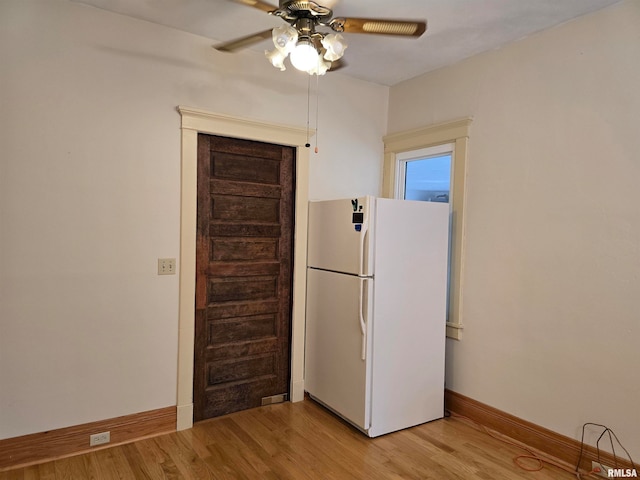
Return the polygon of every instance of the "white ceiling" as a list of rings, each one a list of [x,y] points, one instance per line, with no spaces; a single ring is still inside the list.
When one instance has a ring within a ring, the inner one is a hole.
[[[378,35],[344,34],[348,45],[344,59],[348,65],[339,73],[385,85],[391,85],[443,66],[452,64],[475,54],[496,48],[534,33],[619,2],[621,0],[326,0],[315,1],[334,10],[334,16],[403,19],[427,19],[428,31],[419,39],[391,37]],[[256,9],[227,0],[71,0],[210,38],[212,45],[285,24],[282,20],[271,16]],[[261,52],[272,47],[269,39],[250,48]],[[263,68],[273,68],[265,58]]]

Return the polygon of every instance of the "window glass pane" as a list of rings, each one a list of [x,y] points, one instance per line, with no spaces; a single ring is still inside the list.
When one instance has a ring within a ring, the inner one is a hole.
[[[450,195],[451,154],[446,154],[423,159],[407,161],[405,173],[405,200],[411,200],[430,201],[448,203]]]

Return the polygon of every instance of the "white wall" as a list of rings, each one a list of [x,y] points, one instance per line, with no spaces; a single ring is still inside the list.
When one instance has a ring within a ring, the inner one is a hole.
[[[184,105],[224,114],[301,127],[306,126],[307,78],[296,72],[281,72],[271,67],[263,56],[249,51],[234,55],[213,51],[210,40],[61,0],[4,0],[0,4],[0,234],[0,439],[139,412],[176,404],[178,305],[178,276],[156,276],[157,257],[179,257],[180,171],[180,118],[175,106]],[[319,154],[311,154],[310,198],[327,198],[378,193],[383,134],[386,130],[388,88],[358,81],[334,73],[320,79]]]
[[[637,302],[640,292],[640,78],[640,2],[630,0],[488,53],[391,87],[388,130],[392,133],[468,116],[473,116],[467,174],[463,312],[464,336],[460,342],[448,341],[447,385],[450,389],[578,440],[583,422],[599,422],[611,427],[636,459],[640,461],[640,381],[640,317]]]

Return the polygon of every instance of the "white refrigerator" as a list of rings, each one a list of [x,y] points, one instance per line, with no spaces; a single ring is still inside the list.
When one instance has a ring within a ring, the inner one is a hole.
[[[370,437],[374,437],[441,418],[444,413],[444,370],[449,234],[449,204],[375,198],[368,196],[355,199],[310,202],[309,211],[306,326],[305,341],[305,389],[311,397],[348,421]]]

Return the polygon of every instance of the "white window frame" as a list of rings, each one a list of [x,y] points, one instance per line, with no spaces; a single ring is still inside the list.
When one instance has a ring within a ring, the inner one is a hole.
[[[429,126],[423,128],[388,135],[383,138],[385,149],[383,169],[383,181],[382,196],[388,198],[396,198],[400,178],[399,167],[403,153],[409,152],[413,153],[422,149],[448,144],[453,144],[451,192],[450,193],[450,207],[452,212],[451,231],[451,257],[450,264],[451,272],[449,290],[449,316],[446,326],[447,337],[458,340],[462,339],[463,324],[462,285],[464,262],[464,215],[466,168],[470,126],[472,119],[467,118]]]
[[[433,157],[451,154],[451,179],[453,179],[454,164],[455,156],[455,143],[444,144],[400,153],[396,155],[397,164],[396,177],[395,198],[400,199],[405,199],[405,193],[406,167],[408,162],[427,159]],[[450,191],[449,196],[453,196],[453,182],[450,181]]]

